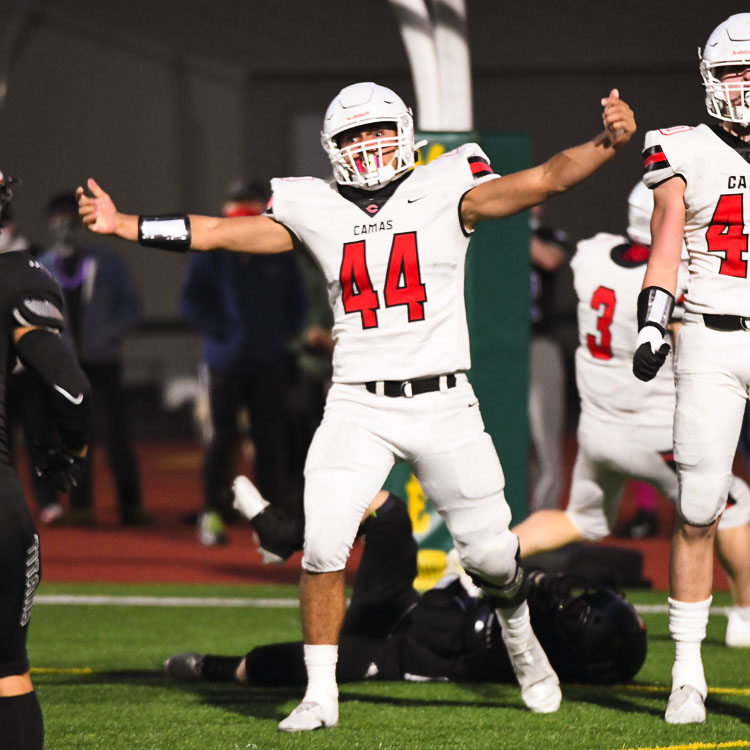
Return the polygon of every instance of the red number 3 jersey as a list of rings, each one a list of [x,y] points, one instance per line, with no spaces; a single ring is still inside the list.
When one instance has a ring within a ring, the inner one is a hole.
[[[685,240],[689,256],[690,285],[685,298],[685,307],[688,312],[726,314],[750,316],[750,286],[748,262],[748,234],[750,224],[750,146],[718,126],[702,124],[694,128],[683,126],[648,132],[645,137],[643,182],[651,189],[670,177],[678,176],[684,180],[686,212]]]
[[[648,247],[631,242],[627,237],[605,233],[600,233],[591,238],[580,241],[571,262],[578,305],[579,346],[576,351],[576,379],[583,412],[597,420],[653,427],[666,426],[671,430],[675,406],[675,393],[671,352],[666,366],[661,368],[655,378],[647,383],[637,380],[631,371],[638,331],[636,310],[649,253]],[[681,297],[687,283],[688,269],[681,263],[678,278],[676,318],[682,315]]]
[[[335,182],[311,178],[273,179],[272,217],[292,231],[315,257],[325,276],[334,317],[333,382],[358,383],[375,380],[403,380],[466,370],[470,367],[469,339],[464,300],[464,265],[470,234],[463,226],[460,215],[461,197],[479,182],[496,178],[483,151],[475,144],[467,144],[425,165],[416,167],[407,177],[370,195],[359,191],[346,198]]]

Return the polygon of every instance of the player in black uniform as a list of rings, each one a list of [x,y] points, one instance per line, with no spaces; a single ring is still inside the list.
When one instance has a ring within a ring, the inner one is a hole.
[[[1,745],[6,750],[40,750],[43,746],[43,721],[40,707],[30,676],[26,639],[34,593],[41,576],[39,537],[24,497],[23,488],[10,460],[5,398],[8,377],[17,357],[38,376],[44,387],[37,397],[47,399],[49,422],[37,422],[30,438],[36,446],[33,452],[36,475],[47,477],[65,491],[73,484],[86,453],[89,413],[89,384],[72,353],[59,336],[63,323],[62,298],[58,285],[25,250],[9,250],[0,254],[0,721]],[[6,180],[0,171],[0,214],[11,198],[11,179]]]
[[[375,509],[363,522],[359,530],[366,542],[339,640],[337,681],[386,680],[437,680],[515,682],[515,678],[500,632],[500,626],[490,600],[472,595],[478,590],[462,575],[449,575],[421,597],[413,588],[417,550],[405,504],[398,498],[382,491],[370,507]],[[533,628],[561,682],[609,683],[630,681],[646,659],[646,626],[630,603],[618,592],[571,575],[547,574],[538,570],[529,572],[529,605]],[[244,656],[223,656],[182,653],[169,658],[165,664],[166,673],[176,679],[234,681],[259,686],[304,685],[306,680],[302,641],[258,646]],[[303,523],[286,518],[277,508],[267,505],[251,518],[263,549],[283,559],[302,547]],[[247,503],[234,505],[247,516]]]

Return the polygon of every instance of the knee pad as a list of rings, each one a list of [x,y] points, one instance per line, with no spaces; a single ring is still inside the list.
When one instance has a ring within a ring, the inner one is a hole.
[[[302,564],[302,568],[308,572],[317,573],[332,572],[344,569],[352,546],[351,542],[347,544],[336,534],[325,533],[316,535],[311,535],[310,540],[305,542]]]
[[[503,609],[515,609],[527,599],[529,593],[530,581],[521,565],[520,556],[520,545],[515,555],[515,572],[511,581],[502,587],[491,583],[474,574],[469,574],[475,585],[480,587],[486,594],[493,607]]]
[[[506,529],[500,532],[476,532],[461,539],[454,539],[462,566],[478,585],[487,590],[493,589],[499,591],[515,584],[519,567],[518,560],[519,545],[517,536]]]
[[[720,475],[702,474],[680,471],[679,480],[680,488],[679,496],[676,508],[679,515],[685,522],[694,526],[707,526],[713,523],[723,511],[727,497],[731,475]]]
[[[305,529],[305,537],[303,550],[302,568],[308,572],[321,573],[342,570],[345,566],[356,535],[356,528],[350,532],[330,518],[317,522],[309,523],[309,517]]]
[[[736,476],[732,476],[730,482],[726,506],[724,510],[718,526],[719,530],[733,529],[750,523],[750,488],[743,480]]]

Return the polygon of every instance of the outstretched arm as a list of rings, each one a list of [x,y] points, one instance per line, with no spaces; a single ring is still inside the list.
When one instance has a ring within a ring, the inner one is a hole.
[[[294,246],[294,239],[285,227],[267,216],[259,216],[224,218],[195,215],[190,215],[190,250],[209,250],[220,249],[240,252],[269,254],[290,251]],[[83,187],[77,187],[76,194],[79,205],[79,213],[85,226],[94,233],[115,235],[127,240],[137,242],[139,238],[139,216],[119,212],[111,198],[93,179],[89,178],[87,185],[91,195],[87,194]]]
[[[478,222],[489,219],[506,217],[538,204],[552,196],[567,191],[587,178],[614,156],[617,151],[629,141],[636,129],[634,115],[627,103],[620,99],[618,90],[613,88],[608,97],[602,99],[604,129],[598,136],[587,142],[560,152],[541,165],[486,182],[474,188],[466,194],[462,203],[462,218],[467,228],[473,228]]]

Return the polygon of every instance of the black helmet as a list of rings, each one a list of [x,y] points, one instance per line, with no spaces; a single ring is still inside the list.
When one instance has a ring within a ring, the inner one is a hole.
[[[0,169],[0,218],[1,218],[7,205],[9,204],[12,198],[13,194],[10,186],[13,184],[19,184],[20,180],[10,177],[6,177]]]
[[[564,574],[547,574],[541,571],[529,573],[530,583],[529,603],[533,628],[551,663],[561,680],[568,682],[609,683],[629,681],[639,670],[645,661],[647,650],[646,627],[641,617],[620,591],[601,586],[582,577]]]

